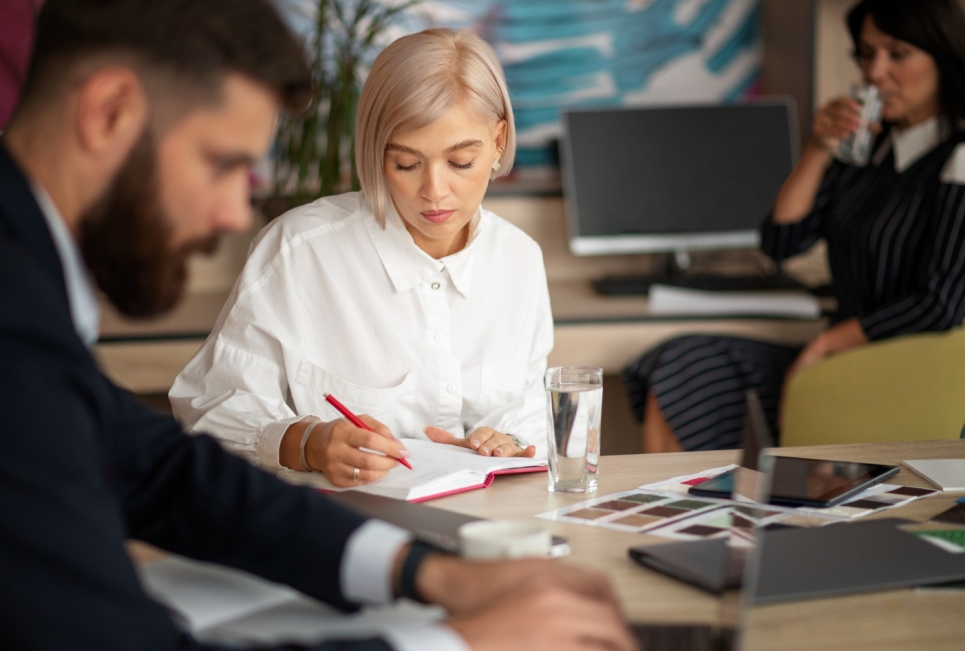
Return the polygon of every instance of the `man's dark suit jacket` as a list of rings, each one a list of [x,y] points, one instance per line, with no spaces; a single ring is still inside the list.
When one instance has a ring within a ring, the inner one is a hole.
[[[353,609],[340,592],[339,569],[347,539],[365,520],[312,491],[290,487],[225,451],[210,436],[186,436],[173,418],[156,415],[106,378],[73,328],[61,263],[45,220],[21,171],[0,143],[0,649],[122,651],[208,648],[177,632],[165,609],[145,596],[123,544],[130,537],[185,556],[238,568],[290,586],[337,607]],[[323,644],[318,649],[369,650],[390,648],[381,640]]]

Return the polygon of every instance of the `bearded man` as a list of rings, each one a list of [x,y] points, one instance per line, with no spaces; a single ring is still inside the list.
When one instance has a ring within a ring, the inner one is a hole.
[[[244,230],[252,223],[247,184],[251,164],[267,149],[279,108],[297,110],[306,104],[311,82],[301,49],[266,0],[48,0],[39,16],[35,47],[22,100],[0,146],[0,643],[4,649],[120,651],[210,648],[178,630],[164,609],[145,596],[123,544],[132,537],[186,556],[246,570],[345,609],[405,596],[443,605],[453,616],[434,627],[391,630],[381,638],[319,644],[317,649],[544,649],[633,648],[607,581],[595,573],[548,562],[469,563],[434,552],[388,524],[363,518],[310,490],[288,486],[222,450],[209,436],[186,436],[173,419],[154,414],[102,375],[90,353],[99,327],[94,282],[124,314],[155,315],[174,305],[184,288],[187,258],[195,251],[212,251],[218,233]]]

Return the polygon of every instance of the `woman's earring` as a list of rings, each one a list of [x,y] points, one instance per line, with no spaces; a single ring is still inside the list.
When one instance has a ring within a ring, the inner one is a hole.
[[[500,157],[494,160],[492,165],[492,169],[494,172],[498,172],[501,166]],[[505,150],[503,147],[497,147],[498,154],[501,158],[501,156]]]

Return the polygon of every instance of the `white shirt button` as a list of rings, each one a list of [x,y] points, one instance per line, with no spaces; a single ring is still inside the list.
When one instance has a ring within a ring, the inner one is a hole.
[[[434,338],[436,342],[440,342],[444,340],[444,335],[441,333],[436,333]]]
[[[456,392],[456,388],[454,385],[450,384],[449,386],[448,384],[447,390],[450,394],[454,394]]]
[[[439,282],[434,282],[430,285],[433,290],[436,290],[440,289],[441,285]]]

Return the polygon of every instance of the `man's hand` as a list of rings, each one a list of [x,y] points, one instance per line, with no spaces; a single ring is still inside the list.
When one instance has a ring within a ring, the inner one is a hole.
[[[527,559],[500,561],[468,561],[441,554],[434,554],[424,560],[416,579],[417,589],[424,598],[445,608],[455,614],[471,611],[507,594],[531,588],[560,589],[575,593],[619,611],[619,602],[608,579],[598,572],[576,566],[543,559]]]
[[[634,651],[637,647],[622,619],[618,609],[608,602],[600,601],[558,586],[542,585],[522,585],[472,612],[452,617],[446,623],[466,641],[473,651],[573,651],[595,649],[605,649],[613,651]]]
[[[518,447],[511,438],[505,434],[488,427],[480,427],[475,430],[465,439],[458,438],[442,429],[428,425],[423,431],[432,442],[461,446],[476,451],[483,456],[511,457],[515,456],[526,457],[535,457],[536,447],[532,445],[525,448]]]
[[[416,579],[417,591],[426,600],[444,607],[453,615],[446,623],[464,638],[473,651],[601,649],[632,651],[636,646],[624,624],[618,600],[607,578],[598,572],[549,560],[531,559],[504,561],[468,561],[442,554],[433,554],[424,559]],[[408,550],[404,548],[396,564],[396,575]]]
[[[340,487],[356,486],[371,482],[383,476],[399,463],[393,458],[404,458],[411,455],[384,424],[367,415],[358,417],[375,431],[370,431],[359,428],[342,419],[316,425],[311,432],[305,448],[306,458],[310,468],[302,468],[298,456],[298,448],[302,434],[311,421],[301,421],[290,426],[283,437],[280,460],[284,466],[305,471],[314,470],[322,472],[331,483]],[[384,453],[377,454],[366,450]]]

